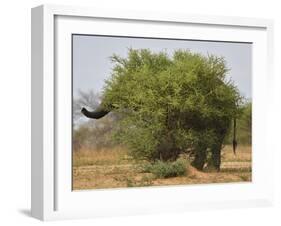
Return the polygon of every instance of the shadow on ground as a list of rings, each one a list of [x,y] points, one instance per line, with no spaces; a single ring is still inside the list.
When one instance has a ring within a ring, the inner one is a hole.
[[[31,210],[29,209],[20,209],[17,211],[23,215],[28,216],[26,217],[31,217]]]

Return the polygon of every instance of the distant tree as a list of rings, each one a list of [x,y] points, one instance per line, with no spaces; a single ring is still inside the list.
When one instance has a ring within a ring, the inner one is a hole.
[[[73,129],[73,145],[75,152],[82,148],[93,149],[99,149],[105,147],[110,147],[114,145],[112,137],[112,133],[114,128],[115,123],[118,119],[117,115],[113,113],[110,114],[106,117],[98,121],[89,120],[84,117],[81,113],[81,108],[84,106],[88,106],[92,109],[96,109],[100,102],[101,95],[93,90],[87,91],[79,91],[77,97],[73,101],[73,124],[74,122]]]

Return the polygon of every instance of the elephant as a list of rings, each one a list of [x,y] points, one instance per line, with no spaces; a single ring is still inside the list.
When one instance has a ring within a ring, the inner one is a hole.
[[[217,136],[217,141],[212,144],[210,148],[211,156],[211,160],[208,165],[208,169],[215,169],[216,171],[220,171],[221,159],[221,151],[224,139],[230,127],[230,119],[225,119],[227,120],[219,122],[217,121],[209,122],[209,127],[215,128],[215,133]],[[207,146],[199,142],[195,147],[195,154],[194,159],[191,164],[198,170],[203,170],[205,164],[207,159]],[[93,119],[98,119],[102,118],[111,112],[111,110],[105,109],[101,105],[97,109],[93,111],[88,111],[84,106],[81,110],[81,113],[88,118]],[[236,137],[236,118],[233,118],[233,151],[236,155],[237,142]],[[168,147],[169,142],[164,142],[160,148],[164,149]],[[193,127],[198,127],[198,121],[200,120],[195,120],[197,125],[192,125],[192,123],[187,123],[188,127],[195,126]],[[180,150],[173,149],[173,152],[177,152],[176,157],[180,154]],[[200,128],[194,128],[196,129],[200,131]],[[168,155],[167,159],[171,159]],[[169,153],[169,150],[168,151],[165,153]]]
[[[112,111],[126,110],[126,112],[139,113],[135,119],[146,120],[145,125],[148,127],[154,123],[161,121],[161,138],[157,137],[157,143],[151,156],[149,156],[150,160],[174,161],[188,148],[193,155],[191,164],[199,170],[203,170],[207,162],[207,167],[219,171],[221,163],[221,151],[224,140],[231,127],[232,121],[234,130],[233,135],[233,150],[235,154],[237,145],[236,136],[236,127],[237,103],[240,97],[238,90],[232,83],[226,81],[226,74],[228,70],[223,59],[218,57],[211,56],[207,57],[187,51],[179,50],[175,52],[171,59],[166,53],[153,53],[149,50],[130,50],[126,59],[114,56],[113,59],[117,65],[113,68],[112,78],[107,80],[100,106],[93,111],[88,111],[84,106],[81,111],[84,116],[93,119],[99,119],[107,115]],[[185,137],[187,141],[183,144],[178,145]],[[207,153],[211,154],[210,158]]]

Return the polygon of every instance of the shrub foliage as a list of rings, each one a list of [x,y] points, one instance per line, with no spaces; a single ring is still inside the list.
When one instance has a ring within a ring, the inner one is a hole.
[[[154,174],[156,178],[167,178],[172,177],[183,176],[187,174],[187,168],[188,164],[187,161],[186,161],[182,159],[179,159],[173,162],[169,162],[157,161],[155,163],[146,165],[144,167],[145,172],[148,172]]]
[[[223,58],[214,56],[205,56],[188,51],[178,50],[170,57],[164,52],[154,53],[147,49],[137,50],[130,49],[127,58],[113,56],[112,60],[115,64],[111,78],[107,80],[104,88],[102,104],[104,108],[118,112],[122,115],[122,119],[118,122],[118,126],[114,136],[116,140],[128,146],[132,156],[137,159],[172,161],[176,160],[180,153],[188,149],[200,146],[210,147],[217,142],[217,131],[220,127],[224,128],[230,126],[231,120],[237,113],[236,107],[241,98],[237,89],[231,80],[226,79],[227,69]]]

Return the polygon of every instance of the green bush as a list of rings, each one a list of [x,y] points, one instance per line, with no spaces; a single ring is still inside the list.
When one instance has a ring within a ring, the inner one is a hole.
[[[149,161],[161,160],[166,162],[174,161],[187,149],[205,146],[209,147],[216,144],[219,130],[224,130],[230,127],[230,122],[236,113],[236,104],[240,97],[238,89],[231,80],[226,78],[228,70],[223,58],[214,56],[206,56],[183,50],[175,51],[171,57],[164,52],[154,53],[147,49],[137,50],[130,49],[126,58],[113,55],[112,60],[115,64],[113,68],[112,75],[106,82],[103,92],[102,107],[107,110],[116,112],[122,115],[122,119],[118,122],[114,136],[114,140],[127,146],[131,156],[137,159],[145,159]]]
[[[148,164],[144,166],[144,171],[147,172],[154,174],[157,178],[165,178],[181,176],[186,175],[188,162],[184,160],[180,159],[177,160],[173,162],[168,162],[158,161],[152,164]]]

